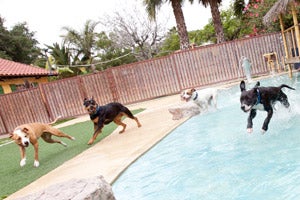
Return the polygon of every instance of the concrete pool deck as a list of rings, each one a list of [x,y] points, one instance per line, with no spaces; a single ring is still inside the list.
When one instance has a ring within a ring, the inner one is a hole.
[[[182,123],[189,118],[185,118],[178,120],[172,120],[172,116],[167,109],[182,104],[182,103],[178,94],[177,95],[167,96],[127,106],[130,110],[142,108],[145,108],[146,110],[136,115],[139,119],[143,127],[137,128],[135,121],[126,118],[127,128],[125,134],[120,134],[118,133],[121,127],[119,127],[110,135],[75,157],[28,185],[16,192],[6,198],[7,200],[19,198],[42,190],[53,184],[67,181],[75,178],[77,179],[93,177],[102,175],[107,182],[113,183],[124,170],[133,162]],[[87,115],[70,121],[56,127],[66,126],[83,121],[89,120],[89,116]]]

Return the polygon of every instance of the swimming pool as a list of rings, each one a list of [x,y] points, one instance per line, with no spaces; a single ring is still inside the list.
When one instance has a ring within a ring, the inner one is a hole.
[[[112,186],[116,199],[121,200],[137,199],[142,200],[175,200],[179,199],[192,200],[208,200],[212,199],[221,200],[234,199],[249,200],[258,199],[287,200],[300,199],[300,136],[298,128],[300,127],[300,92],[300,75],[296,74],[294,79],[290,80],[287,75],[266,80],[261,80],[261,86],[279,85],[284,83],[296,88],[296,91],[283,89],[289,98],[291,108],[289,112],[278,103],[276,109],[269,125],[269,130],[263,135],[260,131],[263,121],[266,116],[266,112],[258,112],[256,117],[253,121],[254,126],[252,135],[246,132],[246,124],[248,115],[241,110],[239,100],[240,93],[239,85],[219,93],[218,100],[218,110],[196,116],[190,119],[180,126],[129,167]],[[247,84],[247,89],[256,83]]]

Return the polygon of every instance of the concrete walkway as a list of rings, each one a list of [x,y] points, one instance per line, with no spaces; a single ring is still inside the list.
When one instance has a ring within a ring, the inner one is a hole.
[[[75,178],[79,179],[82,178],[94,177],[100,175],[104,177],[107,182],[112,183],[116,180],[121,173],[125,169],[133,162],[158,142],[179,125],[188,119],[186,118],[179,120],[172,120],[172,115],[168,112],[168,108],[182,104],[179,95],[173,95],[127,106],[131,110],[142,108],[147,109],[137,115],[142,125],[142,128],[137,128],[135,121],[128,119],[124,119],[128,126],[124,134],[118,134],[121,127],[118,127],[112,134],[90,148],[37,180],[8,197],[7,200],[14,199],[34,193],[56,183],[63,182]],[[90,120],[88,115],[70,121],[56,127],[60,127],[69,125],[83,121]]]

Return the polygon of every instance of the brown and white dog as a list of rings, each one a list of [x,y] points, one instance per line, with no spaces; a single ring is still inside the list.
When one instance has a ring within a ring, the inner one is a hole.
[[[14,129],[13,133],[10,134],[10,138],[20,147],[21,158],[20,165],[22,168],[26,163],[26,155],[25,148],[29,146],[29,142],[33,145],[34,149],[34,167],[38,167],[39,166],[38,151],[38,147],[39,145],[38,140],[41,136],[45,142],[50,143],[59,143],[63,145],[63,146],[67,146],[64,142],[57,140],[51,139],[52,135],[60,137],[65,137],[72,140],[75,140],[75,138],[64,133],[58,129],[55,128],[50,125],[54,123],[60,118],[58,117],[52,122],[48,124],[42,123],[32,123],[24,124],[19,126]]]
[[[200,90],[197,90],[193,88],[189,89],[187,89],[183,91],[181,95],[181,99],[187,102],[189,102],[191,101],[197,104],[201,109],[201,110],[206,111],[209,107],[211,105],[215,108],[217,108],[217,89],[213,88],[208,88]]]
[[[105,105],[101,106],[99,106],[93,97],[89,99],[85,97],[83,104],[88,113],[89,113],[90,117],[94,124],[94,132],[92,137],[87,144],[91,145],[95,140],[99,133],[101,133],[103,126],[112,122],[117,123],[115,124],[120,125],[124,128],[118,133],[122,134],[125,130],[127,125],[126,124],[122,122],[122,117],[125,116],[130,118],[136,121],[138,127],[142,127],[137,117],[134,116],[129,109],[120,103],[116,102],[109,103]]]

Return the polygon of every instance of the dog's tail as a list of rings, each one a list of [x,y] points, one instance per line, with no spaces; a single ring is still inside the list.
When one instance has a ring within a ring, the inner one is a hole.
[[[55,120],[47,124],[50,125],[51,125],[57,122],[57,120],[61,118],[62,116],[61,115],[57,117],[54,119]]]
[[[296,90],[295,89],[287,85],[283,84],[279,87],[281,88],[285,88],[284,87],[288,88],[292,90]]]
[[[125,106],[122,108],[122,112],[124,112],[129,118],[134,119],[135,118],[131,111],[126,107]]]

